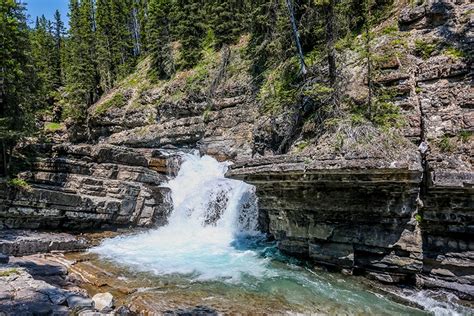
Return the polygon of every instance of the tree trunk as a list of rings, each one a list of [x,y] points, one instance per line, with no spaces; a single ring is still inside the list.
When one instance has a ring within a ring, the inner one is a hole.
[[[7,177],[8,175],[8,168],[7,157],[7,153],[5,141],[2,140],[1,144],[2,146],[2,157],[4,176]]]
[[[294,14],[293,6],[292,5],[291,0],[286,0],[287,7],[289,12],[289,15],[292,27],[293,35],[295,42],[299,59],[300,61],[301,74],[304,76],[307,74],[306,64],[305,64],[303,52],[300,41],[299,34]]]
[[[334,20],[335,19],[334,12],[335,0],[329,0],[329,2],[326,6],[326,34],[328,54],[329,76],[330,83],[331,87],[335,86],[337,73],[336,63],[335,50],[334,45],[335,47]]]
[[[368,113],[369,119],[372,119],[372,104],[373,94],[372,73],[372,65],[371,46],[370,30],[371,22],[370,24],[371,14],[370,5],[371,5],[369,0],[367,0],[366,5],[367,5],[366,12],[366,53],[367,73],[368,95]]]

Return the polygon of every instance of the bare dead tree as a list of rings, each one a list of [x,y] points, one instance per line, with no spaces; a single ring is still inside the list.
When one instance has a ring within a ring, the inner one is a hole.
[[[286,0],[286,4],[288,9],[290,21],[291,23],[293,35],[295,42],[300,63],[300,70],[302,75],[305,76],[307,73],[307,67],[305,63],[303,52],[301,44],[298,30],[295,17],[294,14],[294,10],[293,5],[291,0]]]

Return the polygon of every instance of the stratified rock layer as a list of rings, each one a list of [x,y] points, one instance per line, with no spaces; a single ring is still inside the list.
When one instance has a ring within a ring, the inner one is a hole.
[[[0,182],[0,228],[34,228],[84,230],[104,227],[133,226],[147,226],[165,223],[170,207],[167,197],[169,189],[158,186],[167,180],[167,157],[159,151],[137,151],[110,145],[97,146],[85,145],[46,145],[42,146],[29,146],[23,150],[31,155],[31,171],[21,175],[29,181],[29,187],[12,187]]]

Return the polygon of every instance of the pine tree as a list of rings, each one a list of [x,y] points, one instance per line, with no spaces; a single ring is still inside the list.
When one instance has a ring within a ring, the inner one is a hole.
[[[53,93],[58,86],[57,83],[58,79],[56,69],[55,71],[56,60],[55,51],[56,47],[52,31],[52,25],[43,15],[42,17],[37,18],[35,27],[31,34],[31,44],[33,61],[35,69],[35,75],[37,90],[37,97],[36,99],[39,105],[44,108],[53,103]]]
[[[62,58],[62,52],[64,44],[63,39],[65,32],[64,24],[61,18],[60,12],[56,9],[54,16],[54,25],[53,23],[54,28],[53,32],[54,42],[55,43],[53,52],[52,53],[52,57],[54,61],[54,67],[53,71],[55,75],[55,87],[58,88],[62,85],[63,81]]]
[[[97,0],[96,5],[96,25],[97,29],[96,38],[97,62],[98,66],[98,70],[100,77],[100,83],[103,90],[107,91],[112,88],[115,77],[115,67],[112,54],[113,54],[113,27],[114,27],[112,19],[111,8],[111,0]]]
[[[146,25],[148,45],[147,50],[151,55],[152,63],[152,71],[160,78],[169,78],[174,71],[174,64],[171,47],[171,34],[170,32],[171,22],[169,18],[170,14],[171,2],[170,0],[150,0],[148,7],[148,20]]]
[[[133,5],[135,0],[97,0],[96,21],[97,30],[96,37],[97,60],[101,79],[101,88],[106,91],[113,87],[117,79],[128,74],[134,65],[135,58],[138,54],[137,50],[140,46],[137,42],[137,22]]]
[[[2,46],[0,50],[0,148],[1,167],[4,175],[8,175],[10,170],[10,159],[13,147],[23,137],[28,135],[33,129],[33,121],[31,115],[33,109],[30,96],[35,93],[31,80],[32,70],[30,55],[29,39],[28,28],[26,23],[25,10],[23,5],[14,0],[5,0],[0,2],[0,42]]]
[[[92,0],[82,0],[79,4],[78,0],[70,0],[70,26],[67,53],[66,82],[67,86],[68,98],[72,111],[71,115],[80,120],[85,119],[87,106],[95,102],[99,94],[97,89],[99,80],[97,71],[95,46],[95,26],[93,6]]]
[[[199,60],[201,56],[203,38],[205,34],[205,25],[203,21],[203,16],[202,11],[203,7],[201,1],[187,0],[176,0],[174,4],[174,18],[176,22],[176,26],[175,30],[181,45],[180,67],[184,69],[194,66]]]
[[[216,47],[219,48],[226,44],[232,44],[238,37],[245,28],[244,22],[247,11],[247,5],[245,1],[241,0],[230,0],[226,1],[216,0],[211,0],[208,5],[208,14],[211,19],[210,23],[216,39]]]

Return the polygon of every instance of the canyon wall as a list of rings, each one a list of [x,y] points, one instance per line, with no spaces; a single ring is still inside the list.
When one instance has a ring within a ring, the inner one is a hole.
[[[75,230],[99,229],[119,227],[163,225],[170,210],[167,189],[159,186],[175,174],[179,160],[172,152],[194,149],[222,160],[235,162],[228,176],[255,184],[259,198],[261,227],[277,239],[280,250],[350,273],[362,274],[387,283],[405,282],[452,289],[471,299],[474,295],[474,174],[473,167],[474,130],[472,53],[473,41],[472,3],[435,1],[398,10],[389,23],[397,24],[397,31],[379,31],[374,49],[379,55],[374,83],[391,91],[391,102],[399,109],[403,124],[396,133],[380,129],[359,127],[344,134],[329,130],[316,137],[305,138],[305,131],[310,124],[295,129],[291,112],[269,113],[261,110],[244,55],[245,40],[219,55],[215,65],[210,65],[209,86],[185,96],[182,87],[191,82],[178,77],[165,85],[136,87],[141,72],[106,95],[89,110],[89,126],[70,126],[64,135],[56,135],[46,144],[26,145],[18,149],[17,165],[24,164],[20,176],[30,185],[17,186],[0,181],[0,228],[21,228]],[[346,81],[344,94],[356,103],[366,95],[365,68],[348,54],[343,70]],[[362,140],[352,136],[358,132],[370,136]],[[112,100],[123,102],[120,106],[113,106]]]

